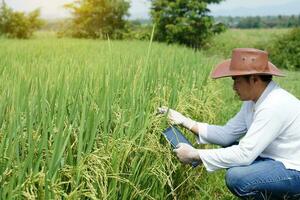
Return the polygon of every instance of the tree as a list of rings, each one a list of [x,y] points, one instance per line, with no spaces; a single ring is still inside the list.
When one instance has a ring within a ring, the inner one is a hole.
[[[261,18],[262,17],[257,16],[255,17],[250,17],[242,18],[238,24],[237,23],[237,28],[243,28],[241,29],[250,28],[260,28],[262,27]]]
[[[163,41],[169,43],[177,43],[186,45],[190,47],[197,48],[204,46],[208,38],[214,34],[220,32],[224,30],[224,26],[220,25],[215,26],[214,22],[212,17],[208,15],[210,10],[206,7],[210,3],[218,3],[223,0],[152,0],[151,16],[153,21],[156,25],[155,39],[159,41]]]
[[[300,58],[299,60],[300,52],[300,28],[295,28],[290,30],[290,31],[283,35],[278,36],[267,48],[267,49],[270,54],[271,59],[273,63],[279,67],[284,68],[291,70],[299,70],[300,68]]]
[[[6,27],[9,19],[8,18],[12,11],[7,7],[4,1],[3,0],[0,8],[0,34],[4,34],[6,29],[8,28]]]
[[[122,37],[122,31],[124,30],[126,22],[124,17],[128,15],[129,2],[122,0],[76,0],[74,3],[68,4],[65,6],[72,11],[73,16],[71,28],[71,34],[73,37],[86,38],[100,38],[104,39],[108,37],[112,38],[117,39]]]
[[[32,37],[34,31],[41,27],[43,23],[41,19],[39,18],[40,14],[40,10],[37,9],[27,14],[23,12],[18,12],[14,11],[6,5],[4,1],[2,1],[2,4],[0,10],[0,33],[12,38],[19,38],[26,39]]]

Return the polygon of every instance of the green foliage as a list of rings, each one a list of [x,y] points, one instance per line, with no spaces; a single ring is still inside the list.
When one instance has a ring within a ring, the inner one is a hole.
[[[3,4],[0,9],[0,34],[3,34],[11,38],[19,38],[26,39],[31,38],[35,30],[39,29],[42,25],[43,23],[41,19],[39,18],[40,16],[40,10],[38,9],[33,11],[28,14],[26,14],[23,12],[17,12],[13,11],[10,7],[9,9],[6,4]]]
[[[268,48],[272,62],[277,66],[283,68],[294,70],[296,69],[299,70],[300,68],[300,58],[299,60],[300,54],[300,28],[295,28],[290,31],[284,35],[277,37],[274,41]]]
[[[209,56],[220,56],[224,59],[231,58],[232,49],[237,48],[242,48],[247,47],[251,48],[264,49],[268,46],[273,39],[288,32],[290,29],[247,29],[249,30],[241,29],[228,29],[228,30],[216,36],[211,40],[207,49],[205,49],[205,53]]]
[[[207,41],[207,39],[215,33],[222,31],[225,27],[219,26],[215,28],[213,22],[213,18],[210,16],[208,16],[209,10],[207,7],[208,3],[218,3],[222,0],[156,0],[152,0],[152,9],[151,13],[153,21],[156,25],[155,39],[159,41],[170,43],[176,43],[183,44],[195,48],[199,48],[205,45]]]
[[[108,38],[118,39],[122,37],[122,33],[125,27],[126,22],[124,17],[128,15],[129,3],[125,0],[76,0],[74,3],[68,4],[65,6],[72,11],[73,15],[73,19],[70,32],[71,36],[81,38]]]
[[[242,18],[242,20],[238,22],[237,27],[238,28],[258,28],[262,27],[262,25],[261,18],[258,16],[254,17],[248,17]]]
[[[123,38],[126,39],[145,40],[149,41],[150,40],[153,27],[154,26],[149,23],[140,23],[142,22],[135,20],[137,21],[128,21],[126,27],[126,32],[123,33]]]

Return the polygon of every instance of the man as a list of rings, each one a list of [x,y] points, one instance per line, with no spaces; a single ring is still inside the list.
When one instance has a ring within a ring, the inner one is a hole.
[[[205,123],[196,122],[189,118],[174,110],[165,108],[159,108],[160,112],[164,113],[168,113],[168,117],[173,124],[179,124],[195,133],[197,137],[197,141],[202,144],[217,144],[223,147],[218,149],[196,149],[186,144],[180,144],[174,151],[179,159],[184,163],[190,163],[194,161],[202,161],[207,171],[211,172],[220,169],[227,169],[226,178],[225,177],[227,186],[232,193],[240,198],[269,199],[300,199],[300,101],[294,96],[278,86],[275,82],[272,81],[272,76],[284,76],[269,60],[267,52],[255,49],[243,48],[233,50],[231,59],[225,61],[217,66],[212,73],[212,78],[231,77],[234,81],[233,88],[243,102],[241,109],[225,126],[209,125]]]

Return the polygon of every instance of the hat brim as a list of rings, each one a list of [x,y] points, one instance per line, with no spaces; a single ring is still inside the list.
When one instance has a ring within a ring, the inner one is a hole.
[[[234,71],[230,70],[230,67],[231,59],[228,59],[221,63],[217,65],[217,66],[213,71],[211,75],[212,78],[215,79],[226,77],[238,76],[245,75],[259,74],[264,75],[268,75],[281,76],[281,77],[285,76],[275,65],[270,62],[268,62],[268,64],[269,70],[265,72],[259,72],[255,70],[247,71]]]

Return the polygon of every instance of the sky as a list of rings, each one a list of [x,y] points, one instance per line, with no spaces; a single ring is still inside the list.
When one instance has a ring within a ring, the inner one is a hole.
[[[209,10],[210,8],[212,16],[236,16],[277,15],[289,15],[293,14],[297,15],[300,14],[300,5],[299,0],[226,0],[221,3],[209,5]],[[67,10],[63,8],[64,4],[72,2],[74,0],[5,0],[6,3],[15,10],[28,12],[33,10],[37,8],[41,9],[42,18],[54,19],[58,18],[62,18],[70,16]],[[143,18],[149,18],[150,0],[131,0],[131,7],[129,11],[132,19]]]

